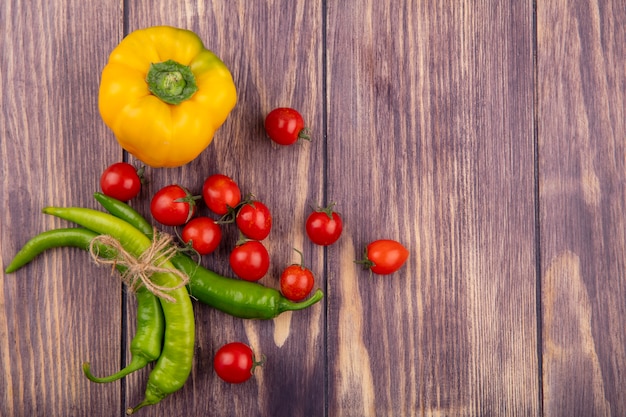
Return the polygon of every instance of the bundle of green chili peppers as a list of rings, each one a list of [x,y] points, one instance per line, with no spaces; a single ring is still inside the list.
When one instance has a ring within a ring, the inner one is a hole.
[[[90,380],[101,383],[115,381],[156,361],[148,379],[144,400],[136,406],[126,410],[130,415],[144,406],[157,403],[183,386],[190,374],[193,360],[195,337],[195,325],[192,298],[233,316],[246,319],[272,319],[284,311],[305,309],[321,300],[323,293],[319,288],[308,300],[296,303],[285,298],[278,290],[252,282],[225,277],[203,267],[183,252],[176,252],[170,259],[158,259],[159,266],[166,268],[151,275],[151,281],[162,287],[171,288],[167,293],[171,300],[157,297],[144,286],[140,286],[135,292],[137,302],[136,333],[130,344],[131,360],[127,366],[115,374],[104,377],[96,377],[91,372],[89,363],[83,363],[83,371]],[[99,242],[97,236],[108,235],[117,240],[124,251],[137,258],[149,249],[155,236],[153,226],[135,210],[126,204],[101,193],[95,193],[94,197],[109,213],[78,207],[44,207],[43,212],[75,223],[82,227],[56,229],[44,232],[30,239],[15,256],[6,269],[6,273],[14,272],[31,261],[45,250],[57,247],[75,247],[98,254],[101,258],[116,259],[118,251]],[[185,285],[181,285],[180,271],[190,279]],[[116,264],[117,268],[121,273],[125,273],[126,265]]]

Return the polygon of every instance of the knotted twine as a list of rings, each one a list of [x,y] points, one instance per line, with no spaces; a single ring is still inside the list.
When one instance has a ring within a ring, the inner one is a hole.
[[[172,242],[174,237],[166,233],[157,233],[155,229],[154,238],[150,247],[137,257],[126,251],[118,240],[108,235],[99,235],[92,239],[89,250],[94,261],[99,265],[123,266],[126,271],[120,272],[120,277],[123,283],[127,285],[131,292],[136,292],[142,285],[156,296],[173,303],[177,302],[168,292],[184,287],[189,281],[189,276],[175,268],[169,268],[162,266],[167,262],[177,253],[178,249]],[[172,273],[180,278],[181,282],[174,287],[164,286],[155,283],[151,278],[154,273]],[[112,257],[103,257],[99,255],[98,244],[105,245],[115,250],[116,255]]]

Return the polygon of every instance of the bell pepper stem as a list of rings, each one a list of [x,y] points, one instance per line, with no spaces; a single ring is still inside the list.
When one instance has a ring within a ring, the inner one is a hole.
[[[146,79],[150,92],[166,103],[170,104],[177,105],[192,97],[194,93],[198,90],[194,74],[189,67],[172,60],[168,60],[163,62],[151,64]]]

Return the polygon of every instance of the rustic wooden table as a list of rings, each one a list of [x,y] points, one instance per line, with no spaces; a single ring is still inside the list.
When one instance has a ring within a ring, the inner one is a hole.
[[[272,256],[271,273],[260,282],[276,288],[281,267],[299,258],[292,248],[301,248],[326,297],[313,308],[267,321],[244,321],[195,302],[196,346],[192,375],[183,388],[140,414],[146,416],[626,416],[626,352],[626,217],[626,8],[621,0],[581,1],[288,1],[185,1],[155,3],[143,0],[108,2],[65,0],[45,2],[8,0],[0,8],[1,194],[6,204],[0,218],[1,270],[30,236],[68,223],[40,214],[47,205],[99,207],[92,199],[101,171],[112,162],[133,159],[124,153],[100,118],[97,102],[100,73],[112,49],[131,30],[161,24],[190,28],[231,68],[238,91],[238,104],[208,149],[190,164],[176,169],[147,169],[148,183],[133,206],[147,216],[150,196],[161,186],[178,182],[198,193],[206,175],[227,173],[271,207],[275,224],[267,244]],[[51,250],[15,274],[3,274],[0,289],[0,416],[118,416],[142,398],[149,368],[104,386],[87,381],[80,364],[89,359],[98,373],[114,372],[128,361],[128,344],[134,332],[135,300],[106,268],[97,268],[86,253],[75,249]],[[244,385],[221,383],[212,370],[212,358],[219,345],[242,340],[267,357],[266,366]],[[370,276],[353,263],[368,241],[389,237],[403,242],[412,253],[404,269],[390,277]],[[278,105],[299,108],[312,130],[312,142],[282,148],[269,142],[261,125],[265,113]],[[311,245],[302,226],[311,206],[335,201],[346,225],[340,242],[325,249]],[[237,235],[228,231],[221,248],[202,263],[231,276],[226,259]]]

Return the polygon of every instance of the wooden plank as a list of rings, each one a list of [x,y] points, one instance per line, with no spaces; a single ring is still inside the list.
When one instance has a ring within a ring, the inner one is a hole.
[[[623,371],[626,366],[626,332],[622,320],[626,312],[625,260],[626,162],[626,130],[624,110],[626,106],[626,32],[624,28],[626,12],[621,1],[595,2],[539,2],[537,12],[538,42],[538,106],[542,291],[543,313],[543,386],[546,416],[620,416],[626,414],[623,388],[626,382]]]
[[[76,1],[35,2],[2,2],[0,13],[0,100],[1,104],[0,129],[3,135],[0,144],[0,193],[6,202],[0,220],[0,266],[3,271],[14,254],[29,238],[42,231],[68,224],[42,215],[40,210],[47,205],[77,205],[94,207],[90,192],[97,190],[100,169],[122,156],[118,148],[103,142],[105,130],[97,111],[97,95],[99,72],[106,59],[105,53],[122,30],[119,11],[113,3],[94,4]],[[81,363],[90,359],[100,370],[113,371],[120,366],[121,323],[120,284],[105,270],[96,270],[88,255],[75,249],[62,249],[49,252],[15,274],[2,276],[0,287],[0,416],[66,415],[107,415],[121,407],[120,384],[97,386],[82,376]]]
[[[271,2],[184,1],[164,3],[156,9],[150,1],[131,1],[127,10],[129,30],[160,24],[166,24],[193,30],[231,69],[238,91],[238,104],[207,150],[197,159],[184,167],[169,169],[147,169],[148,182],[136,207],[149,218],[149,197],[161,187],[173,183],[184,185],[196,194],[200,193],[204,179],[215,172],[233,176],[244,193],[252,193],[269,206],[273,214],[273,230],[265,241],[271,256],[270,273],[258,283],[277,288],[281,269],[299,259],[294,247],[304,251],[305,262],[323,279],[323,251],[304,241],[304,217],[310,206],[322,200],[323,170],[321,39],[321,2],[292,2],[287,0]],[[181,415],[270,415],[311,416],[324,415],[324,328],[323,303],[302,312],[285,313],[273,321],[247,321],[231,317],[196,303],[196,352],[193,373],[184,388],[155,406],[142,410],[144,416]],[[250,344],[258,354],[266,355],[266,364],[248,384],[230,385],[220,381],[211,368],[213,357],[219,346],[232,341],[240,341]],[[263,122],[265,116],[273,107],[292,106],[300,110],[313,130],[313,142],[289,147],[276,146],[264,135]],[[215,254],[203,258],[203,264],[227,276],[233,276],[228,263],[228,256],[237,239],[236,228],[226,226],[222,244]],[[131,406],[142,398],[148,369],[127,379],[126,403]],[[200,204],[198,215],[211,215],[204,205]],[[173,234],[175,229],[162,227]]]
[[[265,322],[239,320],[196,304],[197,342],[193,376],[181,391],[141,413],[148,415],[386,415],[595,415],[626,415],[620,388],[624,385],[625,333],[620,319],[624,314],[625,224],[624,57],[626,10],[609,0],[590,4],[575,2],[537,3],[537,85],[533,86],[533,3],[409,2],[270,2],[263,4],[189,1],[155,6],[149,2],[128,2],[127,10],[107,4],[4,2],[0,12],[1,192],[6,201],[0,222],[1,269],[31,235],[67,223],[38,214],[45,205],[97,206],[90,197],[103,167],[124,157],[98,116],[96,96],[100,69],[123,34],[124,20],[130,30],[158,23],[191,28],[232,68],[239,91],[239,104],[208,150],[190,165],[175,169],[148,170],[148,183],[136,205],[147,216],[149,196],[165,183],[180,183],[199,193],[204,177],[219,171],[230,175],[274,209],[276,226],[267,242],[272,254],[272,273],[261,282],[276,287],[281,267],[299,259],[291,247],[300,248],[328,294],[323,305]],[[2,276],[0,298],[0,415],[118,415],[141,399],[149,368],[113,385],[96,385],[83,378],[79,364],[88,358],[100,374],[119,369],[134,331],[134,300],[121,298],[121,285],[76,249],[53,250],[16,274]],[[232,386],[217,380],[210,360],[220,344],[242,339],[268,358],[267,365],[247,384]],[[390,277],[371,277],[352,264],[368,241],[381,237],[401,239],[412,251],[403,271]],[[263,133],[263,115],[280,104],[299,108],[313,131],[313,142],[287,148],[271,144]],[[326,249],[311,246],[302,227],[310,206],[336,201],[347,225],[340,243]],[[237,237],[234,228],[228,228],[222,248],[202,263],[231,276],[226,258]],[[540,252],[536,257],[533,110],[537,113],[538,147]],[[542,303],[537,317],[536,295],[540,292]],[[532,109],[535,86],[538,108]]]
[[[532,2],[384,2],[328,2],[328,195],[345,215],[346,233],[339,245],[328,250],[329,414],[334,416],[415,415],[438,416],[539,415],[535,268],[534,264],[533,85]],[[412,255],[404,270],[389,277],[369,276],[351,262],[361,256],[365,243],[380,238],[396,239],[407,245]]]

